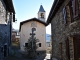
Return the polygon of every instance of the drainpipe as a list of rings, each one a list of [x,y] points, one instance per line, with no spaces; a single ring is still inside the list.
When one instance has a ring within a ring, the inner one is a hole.
[[[10,26],[10,35],[9,46],[8,45],[9,49],[9,53],[10,55],[11,46],[12,34],[12,13],[10,12],[9,20]]]
[[[12,13],[10,11],[10,44],[11,46],[12,34]]]

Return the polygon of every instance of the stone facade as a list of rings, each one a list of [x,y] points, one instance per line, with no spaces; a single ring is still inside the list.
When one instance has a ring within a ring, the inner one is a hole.
[[[0,60],[4,59],[3,58],[3,57],[7,57],[9,55],[9,51],[8,51],[10,48],[11,43],[10,40],[10,25],[2,24],[0,24]]]
[[[12,0],[0,0],[0,60],[1,60],[5,59],[3,58],[9,56],[10,51],[11,47],[10,49],[11,45],[11,36],[12,32],[11,34],[12,27],[13,17],[13,13],[14,15],[15,13],[12,3]],[[10,8],[11,8],[11,9],[10,10]],[[15,16],[14,18],[15,19]],[[15,21],[15,20],[14,20],[14,21]]]
[[[71,22],[71,20],[70,11],[68,7],[68,2],[69,4],[70,0],[65,0],[63,4],[62,4],[53,18],[52,17],[51,24],[51,29],[52,33],[51,31],[52,35],[52,56],[53,60],[57,59],[58,60],[75,60],[74,57],[75,59],[74,54],[74,48],[73,37],[77,35],[80,35],[80,15],[79,18],[78,18],[73,22]],[[66,5],[66,15],[67,13],[66,19],[67,23],[65,25],[64,21],[65,23],[64,18],[63,9]],[[67,38],[69,41],[69,45],[68,43],[69,47],[68,49],[69,51],[69,56],[65,55],[67,54],[66,46],[66,42]],[[80,13],[80,0],[78,0],[79,8],[79,15]]]
[[[6,9],[5,11],[6,7],[4,4],[3,0],[0,0],[0,24],[4,24],[6,19],[5,20],[6,14]]]
[[[3,0],[0,0],[0,24],[7,24],[9,20],[10,12],[6,10],[6,6]]]

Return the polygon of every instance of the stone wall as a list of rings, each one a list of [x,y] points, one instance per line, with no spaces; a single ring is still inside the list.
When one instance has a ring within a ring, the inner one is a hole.
[[[4,24],[6,20],[6,7],[3,1],[4,0],[0,0],[0,24]]]
[[[67,58],[66,51],[66,44],[65,39],[66,41],[68,37],[69,41],[69,44],[70,48],[69,46],[70,52],[70,59],[73,60],[74,60],[74,54],[73,41],[73,37],[71,36],[78,34],[80,34],[80,18],[71,23],[71,19],[68,7],[66,10],[67,10],[67,22],[68,23],[64,24],[63,9],[65,5],[66,6],[68,4],[69,0],[65,0],[65,1],[60,8],[54,17],[51,22],[51,26],[52,30],[51,28],[52,32],[52,57],[55,58],[59,60],[59,59],[68,60]],[[80,2],[80,0],[78,0],[79,2]],[[79,4],[80,7],[80,3]],[[79,9],[80,9],[80,8],[79,7]]]
[[[10,18],[9,19],[10,16],[10,14],[7,10],[6,12],[6,6],[3,0],[0,0],[0,24],[7,24]]]
[[[2,60],[4,56],[5,57],[6,56],[7,58],[9,51],[11,42],[10,41],[10,25],[2,24],[0,24],[0,60]],[[5,44],[7,47],[6,46],[7,49],[6,50],[4,48]],[[5,51],[6,51],[6,54],[4,52]],[[5,54],[5,56],[3,55]]]
[[[7,10],[6,12],[6,6],[3,0],[0,0],[0,60],[4,60],[2,59],[6,56],[7,57],[10,51],[11,39],[9,38],[11,38],[10,34],[11,35],[10,29],[11,29],[10,25],[10,21],[8,24],[8,21],[12,20],[12,15],[10,19],[10,14]],[[4,54],[4,51],[6,51],[6,54]],[[3,48],[6,46],[6,49]]]

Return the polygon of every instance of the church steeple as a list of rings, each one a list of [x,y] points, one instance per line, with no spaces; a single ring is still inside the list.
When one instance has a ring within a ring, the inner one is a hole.
[[[38,19],[39,19],[45,22],[45,11],[42,5],[41,4],[38,12]]]
[[[42,5],[41,4],[39,11],[40,12],[45,12],[45,11]]]

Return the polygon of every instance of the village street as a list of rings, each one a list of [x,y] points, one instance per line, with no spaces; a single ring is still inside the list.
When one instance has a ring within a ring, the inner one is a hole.
[[[50,60],[50,56],[52,55],[46,53],[46,56],[41,56],[43,55],[38,56],[34,59],[29,58],[27,57],[23,54],[21,52],[18,45],[16,44],[12,44],[12,55],[11,55],[8,57],[4,59],[5,60],[5,59],[8,60]]]
[[[0,60],[80,60],[80,0],[0,0]]]

